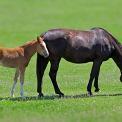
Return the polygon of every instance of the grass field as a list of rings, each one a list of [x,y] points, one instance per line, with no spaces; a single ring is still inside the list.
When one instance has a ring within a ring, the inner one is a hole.
[[[28,96],[26,100],[22,100],[19,96],[19,82],[18,82],[15,95],[15,98],[10,98],[10,91],[13,81],[14,69],[5,68],[0,66],[0,122],[63,122],[79,122],[83,121],[90,122],[121,122],[122,118],[122,84],[119,80],[120,74],[118,69],[114,63],[111,59],[106,62],[102,65],[100,74],[99,83],[101,91],[97,94],[93,92],[95,96],[91,97],[87,97],[84,95],[86,92],[86,86],[89,78],[89,74],[91,69],[92,63],[78,65],[69,63],[62,59],[58,73],[57,77],[59,86],[66,96],[63,98],[58,98],[55,94],[50,80],[48,75],[50,64],[48,66],[45,73],[44,79],[43,90],[45,97],[41,99],[37,99],[36,85],[37,87],[36,80],[35,66],[36,64],[36,54],[32,59],[26,71],[25,82],[24,91],[25,89],[25,96]],[[122,4],[122,0],[101,0],[103,1],[93,0],[90,1],[86,0],[76,0],[74,1],[68,0],[6,0],[0,0],[0,46],[9,47],[15,47],[35,38],[38,35],[47,30],[51,28],[55,28],[59,27],[79,29],[88,29],[94,27],[101,27],[105,28],[109,31],[120,41],[122,41],[122,12],[121,8]],[[94,91],[94,87],[92,90]]]

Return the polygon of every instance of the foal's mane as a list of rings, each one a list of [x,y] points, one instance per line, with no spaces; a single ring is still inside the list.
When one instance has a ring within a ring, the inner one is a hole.
[[[34,44],[36,41],[37,40],[31,40],[33,41],[29,41],[19,47],[27,47]]]

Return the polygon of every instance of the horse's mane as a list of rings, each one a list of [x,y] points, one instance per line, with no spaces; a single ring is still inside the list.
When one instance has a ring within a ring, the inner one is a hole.
[[[96,29],[100,30],[99,29],[101,30],[106,34],[112,39],[112,42],[116,50],[121,54],[122,54],[122,46],[120,42],[110,33],[106,30],[102,28],[96,27],[91,29],[92,30],[98,30]]]
[[[95,30],[98,29],[102,30],[108,34],[116,43],[116,44],[121,45],[121,43],[110,33],[106,30],[102,28],[98,27],[94,27],[96,28],[92,28],[91,30]]]

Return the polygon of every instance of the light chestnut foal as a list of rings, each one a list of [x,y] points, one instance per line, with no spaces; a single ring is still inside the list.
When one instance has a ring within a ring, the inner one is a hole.
[[[0,48],[0,65],[7,67],[14,68],[16,68],[15,77],[14,76],[14,81],[11,91],[11,96],[14,97],[14,92],[15,88],[18,78],[20,78],[20,93],[21,97],[24,97],[24,93],[23,89],[24,79],[25,70],[28,65],[30,60],[33,55],[37,52],[41,55],[45,57],[45,58],[49,56],[49,52],[48,51],[45,43],[41,37],[37,37],[37,40],[35,40],[28,42],[25,44],[21,46],[14,48]]]

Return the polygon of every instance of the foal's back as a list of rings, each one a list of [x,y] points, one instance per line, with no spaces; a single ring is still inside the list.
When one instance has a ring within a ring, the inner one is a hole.
[[[0,48],[0,64],[7,67],[12,67],[13,68],[17,66],[18,65],[20,64],[18,64],[21,60],[22,62],[22,59],[24,55],[24,49],[20,47],[15,47],[17,48]]]

